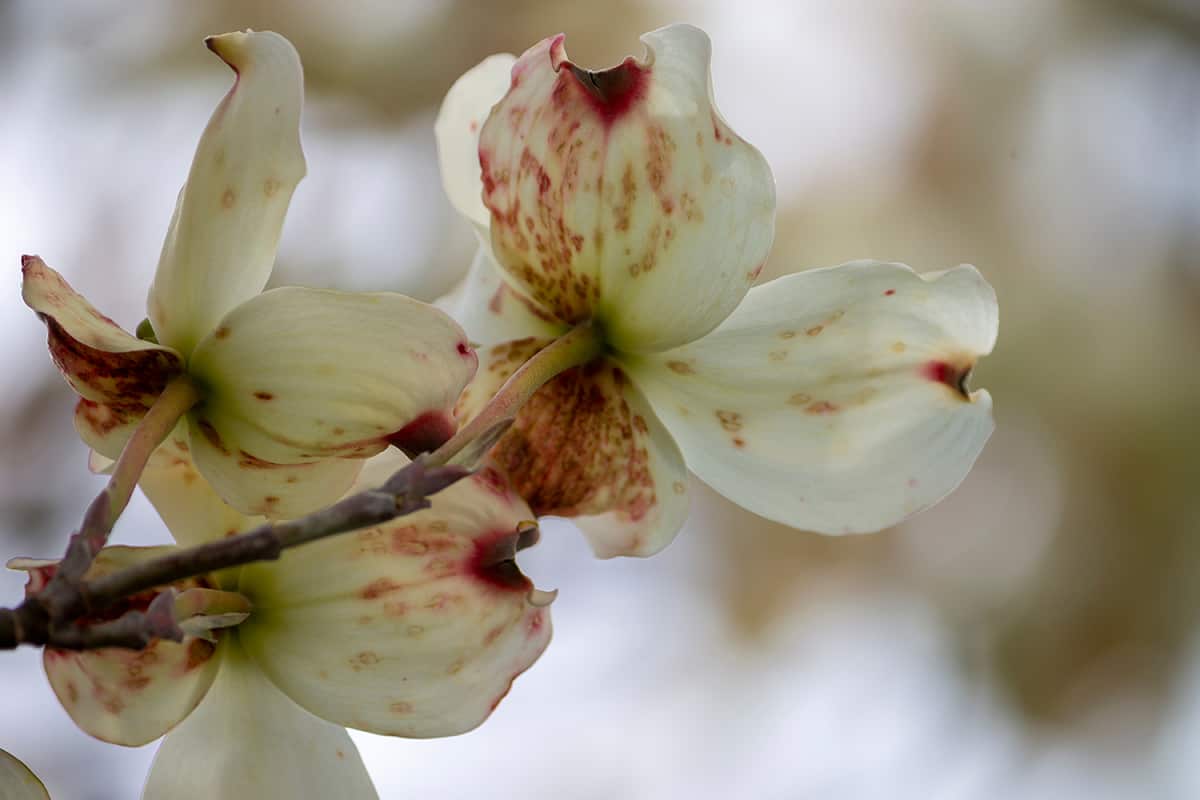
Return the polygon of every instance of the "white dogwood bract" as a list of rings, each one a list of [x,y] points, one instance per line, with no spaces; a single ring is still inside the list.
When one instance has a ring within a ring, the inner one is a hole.
[[[51,355],[81,398],[75,420],[82,439],[100,454],[115,459],[138,421],[171,378],[186,373],[202,398],[188,414],[186,439],[199,469],[228,502],[244,513],[291,518],[330,504],[354,481],[364,458],[380,452],[391,442],[427,450],[454,433],[449,409],[476,368],[476,358],[459,326],[438,310],[398,294],[340,292],[289,287],[265,291],[291,194],[306,170],[298,132],[303,93],[300,60],[288,40],[269,32],[243,32],[211,37],[207,45],[236,72],[235,84],[216,109],[204,133],[171,222],[147,306],[157,344],[132,336],[100,313],[37,256],[24,258],[23,298],[48,325]]]
[[[281,693],[241,650],[238,642],[232,637],[221,645],[219,673],[205,698],[191,715],[166,736],[156,753],[141,800],[205,800],[218,797],[233,800],[253,800],[272,797],[320,800],[343,797],[347,800],[374,800],[378,796],[355,746],[344,727],[314,717]]]
[[[899,264],[863,262],[787,276],[749,290],[771,243],[774,193],[770,172],[756,151],[731,132],[712,104],[706,35],[679,24],[646,35],[647,56],[595,74],[568,62],[559,36],[544,40],[515,61],[504,96],[494,94],[507,60],[489,58],[452,88],[456,120],[472,121],[488,113],[479,138],[480,180],[464,181],[462,169],[444,169],[446,191],[460,210],[478,195],[491,212],[490,247],[482,247],[462,285],[440,302],[486,350],[478,376],[457,408],[465,420],[517,365],[513,345],[546,341],[578,324],[594,324],[604,337],[609,354],[545,385],[491,454],[539,512],[577,517],[598,555],[649,555],[669,543],[687,513],[677,511],[688,467],[732,501],[791,526],[829,533],[879,530],[935,502],[961,482],[993,429],[990,396],[966,389],[967,375],[996,340],[997,310],[994,292],[972,266],[924,277]],[[461,154],[474,127],[438,128],[442,154]]]
[[[514,555],[536,537],[530,508],[494,472],[484,470],[433,496],[431,508],[383,524],[286,551],[279,560],[248,565],[177,584],[177,591],[201,585],[239,593],[250,602],[249,616],[235,627],[214,630],[215,643],[191,636],[178,643],[159,639],[143,650],[105,649],[72,652],[46,648],[45,671],[66,712],[87,733],[113,743],[138,747],[167,733],[144,796],[254,798],[275,784],[299,787],[288,797],[328,797],[323,770],[343,781],[350,798],[375,796],[343,727],[412,738],[454,735],[479,726],[508,692],[514,679],[533,664],[550,641],[549,593],[540,591],[517,568]],[[151,459],[142,488],[181,541],[199,545],[248,529],[262,519],[241,517],[218,497],[183,452],[169,442]],[[171,549],[112,546],[100,552],[89,579]],[[408,460],[394,450],[369,461],[353,490],[376,487]],[[9,566],[30,572],[30,593],[44,586],[56,563],[17,559]],[[179,788],[197,776],[195,761],[221,766],[196,785],[222,791],[197,794]]]

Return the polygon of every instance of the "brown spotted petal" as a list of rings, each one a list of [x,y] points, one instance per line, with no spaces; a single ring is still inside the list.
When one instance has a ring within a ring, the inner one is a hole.
[[[228,502],[243,513],[292,516],[312,511],[338,498],[357,472],[358,462],[393,444],[416,452],[435,449],[456,431],[451,411],[461,390],[473,376],[478,361],[461,328],[445,314],[428,305],[395,293],[352,293],[290,287],[268,291],[249,300],[222,319],[215,331],[198,345],[188,369],[205,391],[205,401],[190,414],[192,453],[200,470]]]
[[[537,391],[519,414],[513,425],[489,453],[489,461],[505,474],[537,514],[576,518],[598,556],[649,556],[667,546],[687,517],[687,471],[678,448],[638,388],[632,385],[617,363],[603,359],[562,373]],[[465,423],[520,364],[548,342],[533,338],[505,343],[483,352],[479,375],[464,393],[456,412]]]
[[[616,67],[596,73],[581,69],[567,59],[561,35],[540,42],[521,56],[513,68],[510,91],[493,110],[481,134],[479,150],[486,206],[491,211],[491,240],[497,262],[542,306],[568,324],[592,318],[602,323],[613,347],[630,352],[661,350],[699,338],[720,323],[740,301],[758,273],[772,242],[775,195],[771,171],[760,153],[732,132],[713,105],[709,75],[710,41],[702,31],[688,25],[674,25],[642,36],[648,52],[643,60],[628,58]]]
[[[74,426],[81,439],[96,453],[110,460],[115,460],[149,407],[140,403],[126,404],[116,404],[100,403],[82,397],[76,404],[73,420]]]
[[[215,326],[225,313],[262,290],[272,269],[283,224],[293,191],[307,170],[298,135],[303,93],[302,69],[296,50],[277,33],[245,31],[210,37],[205,44],[236,73],[234,84],[214,112],[200,140],[187,180],[179,195],[148,300],[148,312],[160,341],[188,354]]]
[[[163,390],[169,380],[183,371],[183,359],[172,349],[137,339],[98,311],[57,273],[35,255],[22,258],[23,270],[22,296],[24,301],[47,324],[49,352],[63,376],[86,402],[77,415],[77,424],[86,442],[107,455],[118,453],[131,429]]]
[[[45,648],[43,662],[50,684],[65,710],[83,731],[105,742],[138,747],[156,739],[183,719],[201,700],[216,674],[217,662],[212,658],[215,646],[201,639],[187,637],[180,643],[160,639],[141,651],[113,648],[78,652]],[[114,546],[103,549],[85,577],[94,578],[169,551],[171,547],[136,547]],[[57,562],[15,560],[9,563],[10,568],[28,570],[30,577],[27,592],[37,591],[52,575]],[[151,591],[133,597],[105,611],[102,619],[113,619],[128,610],[146,608],[156,593]],[[174,585],[178,590],[212,586],[206,578],[192,578]]]
[[[531,511],[493,471],[483,471],[433,496],[432,508],[387,524],[287,551],[279,561],[245,566],[239,587],[254,602],[255,612],[239,629],[240,640],[249,655],[284,693],[317,716],[343,725],[382,734],[412,737],[450,736],[477,727],[509,690],[512,681],[535,661],[548,643],[551,632],[547,593],[538,592],[514,563],[516,551],[537,536],[530,528]]]
[[[919,275],[905,265],[865,261],[789,275],[753,289],[744,302],[720,328],[699,341],[662,354],[622,360],[670,430],[695,474],[731,500],[765,517],[796,527],[832,534],[875,531],[893,524],[941,499],[965,477],[994,428],[991,398],[985,390],[969,390],[966,379],[977,360],[992,350],[997,334],[996,294],[975,268],[965,265],[939,274]]]
[[[223,501],[196,468],[191,455],[185,423],[181,423],[171,437],[153,453],[140,479],[139,485],[158,513],[174,538],[181,546],[193,546],[242,533],[265,522],[265,517],[243,515]]]
[[[193,413],[188,420],[189,435],[187,443],[198,472],[222,500],[230,505],[238,514],[283,519],[295,518],[329,505],[339,499],[353,483],[362,466],[361,459],[332,458],[293,464],[280,464],[259,458],[230,440],[224,439],[208,421]]]
[[[505,279],[493,258],[489,247],[484,246],[478,249],[468,272],[453,290],[435,301],[434,305],[461,324],[473,344],[486,346],[530,336],[555,337],[566,333],[569,328],[540,307]]]

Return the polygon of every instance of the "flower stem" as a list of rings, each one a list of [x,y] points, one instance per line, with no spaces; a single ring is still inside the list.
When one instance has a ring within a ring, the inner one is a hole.
[[[108,483],[87,509],[79,531],[71,537],[66,553],[53,577],[41,595],[43,605],[52,618],[60,618],[75,610],[81,598],[73,589],[91,565],[96,555],[104,546],[116,522],[126,507],[152,453],[171,432],[179,420],[199,399],[199,393],[185,375],[171,380],[139,423],[114,464]]]
[[[605,345],[602,333],[598,327],[589,322],[577,326],[538,352],[513,373],[479,413],[438,449],[426,457],[426,465],[437,466],[453,462],[470,466],[491,447],[534,393],[551,379],[571,368],[584,364],[603,354]]]

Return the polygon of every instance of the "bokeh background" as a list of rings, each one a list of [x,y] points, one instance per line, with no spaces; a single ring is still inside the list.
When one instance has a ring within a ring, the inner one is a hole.
[[[565,30],[573,59],[597,68],[642,50],[636,35],[673,20],[693,21],[713,36],[716,99],[733,127],[767,154],[779,184],[778,238],[764,277],[870,256],[902,261],[926,271],[971,261],[996,285],[1002,310],[999,346],[974,375],[995,397],[998,430],[965,484],[942,505],[882,535],[835,539],[789,530],[736,509],[697,483],[692,523],[663,555],[647,561],[594,562],[572,527],[554,521],[521,563],[541,587],[559,587],[553,644],[484,727],[454,740],[410,741],[355,734],[383,798],[686,798],[944,800],[1200,798],[1200,10],[1189,0],[658,0],[158,2],[8,0],[0,7],[0,260],[12,269],[0,286],[0,555],[55,556],[99,485],[70,426],[72,396],[46,357],[43,328],[19,300],[18,255],[36,251],[114,318],[131,328],[138,322],[168,220],[197,138],[230,76],[200,44],[205,34],[246,27],[280,30],[296,44],[307,70],[308,101],[302,129],[310,165],[284,232],[275,283],[403,291],[429,300],[452,285],[468,264],[473,238],[441,194],[431,127],[439,101],[455,77],[493,51],[519,51],[547,34]],[[129,750],[91,740],[72,726],[42,676],[38,652],[0,653],[0,747],[27,761],[60,800],[136,797],[156,745]],[[141,499],[121,523],[117,540],[145,544],[167,536]],[[0,574],[0,602],[17,602],[24,579]]]

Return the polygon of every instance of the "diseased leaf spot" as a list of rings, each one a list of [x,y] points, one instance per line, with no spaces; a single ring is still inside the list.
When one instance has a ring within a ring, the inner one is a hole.
[[[280,182],[274,178],[268,178],[264,183],[263,190],[266,197],[270,198],[277,192],[280,187]]]
[[[819,335],[824,329],[823,325],[818,324],[809,328],[805,332],[807,336],[813,337]]]
[[[677,360],[671,360],[667,362],[667,367],[674,372],[681,375],[688,375],[695,374],[694,368],[688,362]]]
[[[221,199],[221,204],[224,209],[232,209],[236,203],[236,194],[231,186],[223,192]]]
[[[839,406],[831,402],[822,400],[813,403],[806,408],[806,413],[817,415],[824,415],[836,413],[840,410]]]
[[[261,390],[256,390],[258,391],[253,392],[253,396],[257,399],[263,401],[269,401],[274,399],[274,394],[270,392]]]

